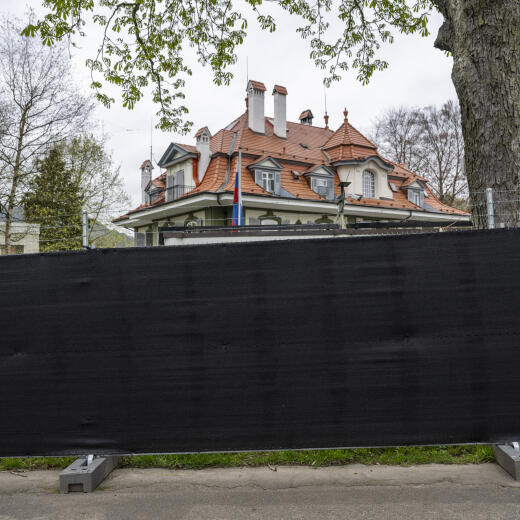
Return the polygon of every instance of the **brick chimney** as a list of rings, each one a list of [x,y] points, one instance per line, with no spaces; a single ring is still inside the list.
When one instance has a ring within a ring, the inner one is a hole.
[[[286,139],[287,137],[286,103],[287,91],[285,87],[279,85],[275,85],[273,90],[274,104],[274,134],[279,137]]]
[[[152,172],[153,166],[150,160],[145,160],[140,167],[141,171],[141,182],[142,200],[142,204],[145,204],[147,202],[145,190],[151,180],[152,176]]]
[[[250,79],[247,85],[248,109],[248,120],[249,128],[253,131],[261,134],[265,134],[264,103],[264,95],[266,88],[264,84]]]

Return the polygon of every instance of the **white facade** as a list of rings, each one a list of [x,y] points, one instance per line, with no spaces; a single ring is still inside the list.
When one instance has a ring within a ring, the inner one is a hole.
[[[247,92],[248,98],[248,119],[249,127],[252,131],[263,134],[265,131],[264,106],[264,91],[254,87],[251,81],[248,84]]]
[[[13,222],[11,228],[11,252],[15,254],[21,254],[38,253],[39,251],[40,224],[31,224],[23,222]],[[5,222],[0,222],[0,254],[5,254]]]
[[[286,103],[287,96],[275,89],[273,92],[274,106],[274,134],[279,137],[286,139],[287,135]]]
[[[363,172],[368,171],[374,174],[375,186],[375,199],[386,198],[392,200],[393,196],[388,184],[388,168],[386,168],[376,159],[370,159],[362,163],[346,164],[336,166],[340,182],[350,182],[350,185],[345,190],[348,195],[364,195],[363,190]]]
[[[205,174],[211,159],[211,155],[210,144],[211,134],[208,128],[204,128],[201,133],[197,136],[196,141],[196,146],[197,150],[200,155],[198,161],[198,170],[197,174],[199,183],[203,180]]]

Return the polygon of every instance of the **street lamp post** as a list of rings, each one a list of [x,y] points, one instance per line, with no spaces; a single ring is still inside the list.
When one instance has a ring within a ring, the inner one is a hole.
[[[346,227],[344,213],[345,198],[346,198],[345,190],[352,182],[340,182],[339,184],[341,192],[340,196],[338,200],[338,211],[337,215],[336,222],[340,224],[341,229],[345,229]]]

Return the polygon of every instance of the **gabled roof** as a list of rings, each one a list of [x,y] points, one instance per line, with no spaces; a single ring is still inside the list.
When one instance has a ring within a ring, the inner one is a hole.
[[[306,109],[308,110],[305,110],[300,114],[299,119],[300,121],[304,119],[309,119],[309,118],[313,119],[314,116],[313,115],[310,109]]]
[[[267,90],[264,84],[264,83],[252,80],[249,80],[248,84],[248,88],[250,84],[255,90],[263,91],[265,91]]]
[[[171,143],[168,147],[166,151],[163,155],[158,162],[159,167],[165,167],[170,164],[179,160],[185,156],[194,156],[197,152],[196,147],[188,145],[180,145],[175,143]]]
[[[321,176],[325,175],[331,177],[335,176],[335,174],[334,170],[329,167],[325,164],[316,164],[307,169],[304,173],[305,176],[313,175],[321,175]]]
[[[211,132],[210,132],[208,127],[206,126],[201,128],[196,132],[195,137],[196,138],[203,134],[205,132],[210,136],[211,136]]]
[[[141,170],[147,167],[150,167],[150,169],[154,169],[153,165],[150,160],[148,160],[148,159],[144,161],[140,167]]]
[[[273,158],[269,156],[263,156],[257,161],[247,166],[249,169],[253,169],[259,167],[265,168],[269,168],[281,170],[283,167],[280,163]]]
[[[275,85],[273,90],[273,94],[276,92],[283,95],[287,95],[288,93],[286,88],[282,86],[278,85]]]

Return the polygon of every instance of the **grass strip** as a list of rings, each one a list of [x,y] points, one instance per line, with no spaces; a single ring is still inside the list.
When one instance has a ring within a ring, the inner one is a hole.
[[[409,466],[429,463],[452,464],[476,464],[494,461],[492,450],[490,445],[481,445],[477,446],[449,446],[351,449],[262,452],[232,453],[209,453],[174,455],[146,455],[121,457],[121,467],[137,468],[198,469],[220,467],[257,467],[271,465],[294,465],[318,467],[352,464]],[[25,458],[10,458],[0,459],[0,470],[30,470],[63,469],[73,461],[75,457],[29,457]]]

